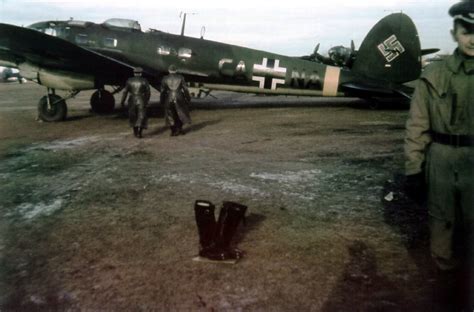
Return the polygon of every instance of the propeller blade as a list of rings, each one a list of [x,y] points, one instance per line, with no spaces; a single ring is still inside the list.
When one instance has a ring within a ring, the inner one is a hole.
[[[318,52],[320,45],[320,43],[318,43],[315,48],[313,54],[315,54],[315,56]]]

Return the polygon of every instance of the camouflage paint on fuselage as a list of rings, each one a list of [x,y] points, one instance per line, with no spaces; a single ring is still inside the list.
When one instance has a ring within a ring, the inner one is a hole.
[[[299,89],[319,91],[326,96],[337,96],[338,85],[352,79],[353,75],[350,71],[318,63],[258,50],[202,39],[170,34],[159,31],[153,31],[143,32],[137,29],[122,28],[87,22],[67,21],[65,22],[44,22],[31,25],[30,28],[45,32],[83,47],[132,65],[140,66],[153,72],[166,73],[169,66],[173,64],[177,67],[179,72],[185,75],[188,81],[201,83],[237,85],[251,87],[254,92],[265,91],[274,91],[278,89]]]

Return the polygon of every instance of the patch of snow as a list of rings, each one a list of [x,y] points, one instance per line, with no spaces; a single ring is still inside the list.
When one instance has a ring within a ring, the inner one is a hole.
[[[162,176],[157,179],[158,182],[167,181],[179,182],[188,181],[189,179],[189,178],[182,175],[176,174],[167,174]]]
[[[177,182],[185,182],[189,184],[194,184],[197,180],[200,184],[204,183],[211,186],[216,187],[224,191],[230,192],[236,194],[242,194],[261,195],[265,195],[265,193],[256,188],[231,181],[216,180],[206,175],[200,177],[195,175],[166,174],[157,179],[158,182],[168,181]]]
[[[63,201],[62,199],[57,199],[52,202],[47,204],[42,202],[34,204],[32,203],[23,203],[16,207],[15,211],[19,213],[24,219],[28,220],[32,220],[38,217],[43,216],[49,216],[62,207]]]
[[[232,182],[225,181],[221,181],[219,182],[209,183],[210,185],[215,186],[220,188],[224,191],[227,191],[236,194],[250,194],[255,196],[256,195],[264,195],[264,193],[259,190],[259,189],[244,185]]]
[[[70,140],[58,140],[47,143],[42,143],[34,146],[28,149],[29,150],[59,150],[70,149],[74,148],[90,143],[98,142],[101,138],[98,136],[90,136],[86,137],[82,137]]]
[[[281,183],[287,184],[291,184],[299,182],[306,182],[313,181],[323,172],[317,168],[312,170],[288,171],[281,173],[276,174],[274,173],[250,173],[250,177],[259,179],[275,181]]]

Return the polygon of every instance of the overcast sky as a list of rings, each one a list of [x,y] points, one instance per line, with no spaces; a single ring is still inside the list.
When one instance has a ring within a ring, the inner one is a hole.
[[[369,30],[379,19],[391,13],[402,11],[410,16],[417,27],[423,48],[439,48],[446,53],[450,53],[456,46],[449,33],[453,23],[447,12],[449,8],[457,0],[428,0],[424,1],[406,0],[394,1],[390,0],[350,1],[337,0],[311,1],[294,0],[280,1],[247,0],[227,1],[183,0],[128,1],[116,0],[48,0],[0,0],[0,22],[26,26],[37,21],[52,20],[66,20],[72,17],[77,20],[84,20],[100,23],[109,18],[116,17],[139,20],[143,30],[153,28],[179,35],[181,25],[180,12],[188,12],[186,35],[195,37],[199,37],[203,26],[206,30],[204,38],[287,55],[302,55],[311,53],[317,43],[321,44],[320,53],[326,54],[328,47],[339,45],[349,46],[352,38],[357,48]]]

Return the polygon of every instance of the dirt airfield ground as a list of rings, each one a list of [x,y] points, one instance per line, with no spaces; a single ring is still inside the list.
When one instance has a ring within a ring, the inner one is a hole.
[[[126,118],[120,114],[96,116],[89,112],[89,91],[69,101],[69,119],[58,123],[35,122],[36,104],[45,89],[31,83],[23,84],[8,83],[0,85],[0,310],[77,310],[308,311],[427,311],[437,308],[435,287],[437,283],[429,258],[426,215],[400,192],[403,157],[403,128],[408,111],[400,109],[366,110],[362,101],[351,99],[317,99],[282,97],[262,97],[229,93],[216,93],[217,98],[194,100],[193,124],[185,136],[170,137],[159,108],[153,107],[148,130],[141,141],[133,137]],[[192,206],[196,199],[210,200],[218,206],[225,200],[236,201],[249,206],[246,225],[239,229],[238,246],[247,253],[237,265],[199,263],[190,261],[198,252],[198,239]],[[159,100],[158,93],[153,93],[153,101]]]

